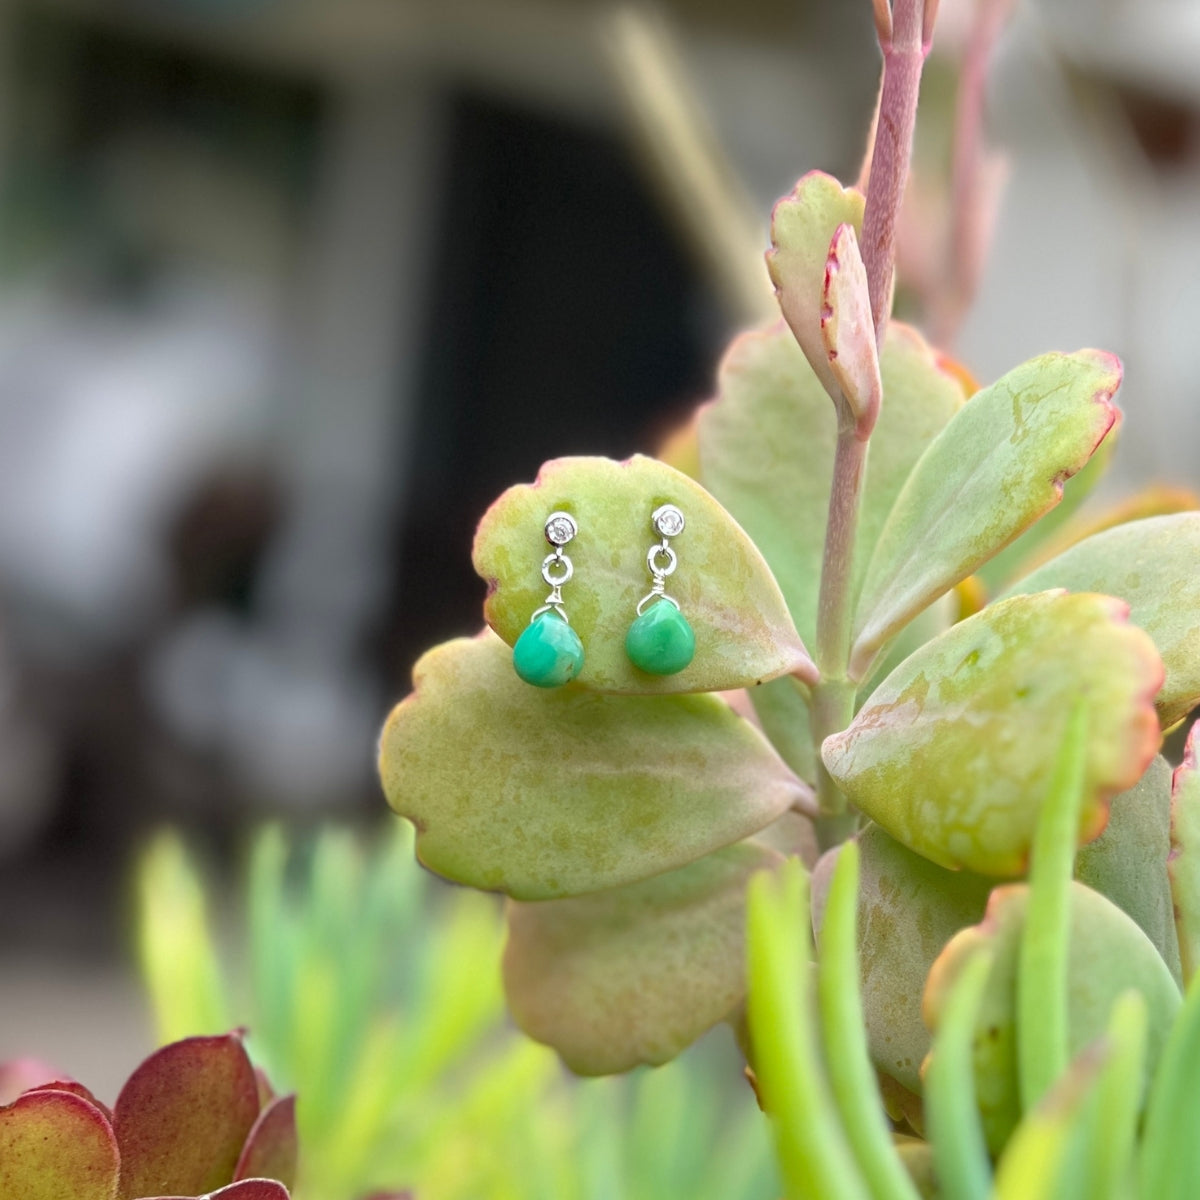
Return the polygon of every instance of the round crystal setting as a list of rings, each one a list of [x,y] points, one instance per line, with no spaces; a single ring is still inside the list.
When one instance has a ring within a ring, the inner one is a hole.
[[[685,519],[679,508],[672,504],[665,504],[654,511],[652,515],[653,525],[663,537],[675,537],[681,533],[685,525]]]
[[[551,514],[545,524],[545,535],[548,542],[552,545],[559,547],[564,546],[572,540],[577,532],[577,525],[574,519],[567,513],[559,511]]]

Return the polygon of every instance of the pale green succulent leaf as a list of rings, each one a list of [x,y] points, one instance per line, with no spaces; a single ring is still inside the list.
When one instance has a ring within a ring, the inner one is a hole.
[[[812,681],[816,672],[796,631],[779,588],[759,550],[728,512],[693,479],[654,459],[636,456],[622,463],[599,457],[562,458],[543,464],[535,483],[517,485],[504,492],[484,515],[477,532],[473,554],[475,569],[490,587],[484,610],[487,622],[511,647],[529,625],[531,616],[547,600],[549,589],[540,571],[550,548],[544,537],[545,520],[554,511],[568,512],[578,524],[578,534],[563,548],[573,565],[573,577],[562,587],[563,606],[585,649],[585,660],[574,682],[592,691],[634,694],[660,694],[732,690],[791,673]],[[677,602],[695,634],[695,653],[690,665],[671,675],[655,676],[634,668],[625,651],[625,636],[653,582],[647,563],[647,552],[663,539],[651,523],[652,512],[665,503],[675,504],[684,514],[685,529],[670,542],[678,565],[667,581],[667,594]]]
[[[852,671],[860,679],[881,646],[925,607],[969,575],[1061,500],[1064,480],[1082,469],[1118,419],[1112,398],[1122,379],[1119,359],[1096,351],[1081,351],[1072,355],[1050,354],[1031,360],[973,396],[923,454],[894,504],[869,565],[857,609]]]
[[[1200,512],[1185,512],[1134,521],[1089,537],[1033,572],[1012,589],[1011,595],[1059,587],[1075,591],[1098,591],[1118,597],[1130,605],[1130,620],[1151,635],[1163,659],[1166,677],[1157,702],[1163,728],[1169,728],[1200,701]]]
[[[908,847],[949,868],[964,866],[985,874],[1008,877],[1023,872],[1040,810],[1073,702],[1082,697],[1089,711],[1085,796],[1079,831],[1082,842],[1099,835],[1107,818],[1107,799],[1135,784],[1159,747],[1160,735],[1152,700],[1161,681],[1161,663],[1147,635],[1124,620],[1125,605],[1109,597],[1048,592],[996,603],[928,642],[905,661],[875,690],[846,730],[826,739],[821,750],[825,767],[851,802]]]
[[[817,758],[812,734],[809,702],[802,685],[792,677],[784,677],[747,691],[755,714],[764,733],[784,760],[801,779],[815,785],[817,774]]]
[[[1179,946],[1167,866],[1170,852],[1171,767],[1162,756],[1156,756],[1136,785],[1112,798],[1108,822],[1101,837],[1079,848],[1075,863],[1075,877],[1112,901],[1139,925],[1159,951],[1177,981],[1182,981]]]
[[[810,794],[755,728],[712,695],[636,697],[601,695],[571,687],[549,691],[528,686],[513,673],[509,649],[490,632],[473,639],[457,639],[428,651],[414,669],[415,692],[392,712],[382,734],[379,767],[388,803],[417,827],[417,854],[425,865],[452,880],[530,901],[562,897],[618,886],[682,866],[760,830]]]
[[[864,1015],[859,985],[857,922],[859,882],[859,847],[853,840],[843,844],[833,871],[824,912],[817,975],[819,1007],[831,1090],[853,1153],[873,1196],[894,1200],[919,1200],[918,1195],[893,1146],[863,1029]]]
[[[930,1047],[930,1036],[922,1018],[921,997],[930,968],[954,933],[982,919],[992,883],[970,871],[948,871],[903,846],[877,825],[869,824],[857,837],[861,863],[857,915],[859,971],[865,1030],[871,1059],[878,1070],[918,1095],[922,1092],[921,1068]],[[823,941],[826,898],[834,864],[843,851],[839,847],[821,859],[812,875],[812,911],[819,944]]]
[[[745,334],[734,342],[720,367],[716,399],[701,410],[699,418],[700,469],[703,482],[756,542],[778,580],[796,626],[807,645],[814,645],[817,604],[837,432],[836,412],[785,325]],[[963,404],[963,388],[914,329],[891,321],[881,356],[883,403],[871,440],[856,541],[854,582],[857,587],[887,515],[913,467],[927,446]]]
[[[754,871],[774,868],[784,860],[776,851],[750,841],[726,848],[684,867],[632,884],[579,897],[530,903],[510,902],[503,972],[510,1010],[519,1029],[554,1048],[573,1071],[585,1075],[616,1074],[641,1064],[662,1065],[739,1007],[745,997],[745,888]]]
[[[1122,423],[1122,415],[1118,409],[1116,423],[1084,467],[1064,482],[1061,502],[1043,516],[1000,551],[977,569],[978,576],[991,595],[999,595],[1007,586],[1027,573],[1033,563],[1048,555],[1047,548],[1052,547],[1076,525],[1075,518],[1111,465]]]
[[[856,188],[845,188],[833,177],[816,170],[802,177],[791,194],[778,202],[773,212],[771,232],[773,247],[767,254],[767,265],[786,322],[828,396],[838,395],[840,385],[830,364],[827,346],[822,330],[822,312],[828,260],[832,241],[843,224],[860,234],[866,198]]]
[[[994,889],[983,922],[956,934],[932,968],[923,1001],[927,1020],[936,1033],[955,980],[982,946],[990,949],[994,958],[976,1025],[974,1049],[977,1095],[989,1148],[999,1154],[1022,1116],[1018,1067],[1017,997],[1019,948],[1028,909],[1028,886],[1016,883]],[[1159,954],[1135,923],[1107,899],[1076,881],[1070,884],[1067,981],[1068,1053],[1072,1059],[1106,1031],[1114,1002],[1124,993],[1135,989],[1144,998],[1148,1016],[1146,1071],[1153,1075],[1181,1001],[1179,989]]]

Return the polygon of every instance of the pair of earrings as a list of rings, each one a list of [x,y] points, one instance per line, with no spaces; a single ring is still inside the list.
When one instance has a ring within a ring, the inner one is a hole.
[[[561,589],[573,576],[574,566],[562,549],[577,535],[578,525],[569,513],[558,511],[549,515],[544,527],[546,540],[554,549],[542,562],[542,577],[551,589],[544,603],[531,616],[530,623],[518,639],[513,650],[513,667],[520,678],[534,686],[548,688],[563,685],[577,676],[585,661],[582,641],[569,623]],[[651,589],[640,601],[625,640],[626,653],[635,667],[651,675],[669,675],[682,671],[693,659],[695,647],[694,633],[676,600],[666,594],[666,579],[676,571],[678,558],[669,541],[683,532],[686,521],[676,505],[664,504],[655,510],[650,521],[661,540],[652,544],[645,559],[652,581]]]

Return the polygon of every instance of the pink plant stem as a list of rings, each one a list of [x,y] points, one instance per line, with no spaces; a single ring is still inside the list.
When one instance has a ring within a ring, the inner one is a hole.
[[[821,763],[820,750],[824,738],[845,728],[853,717],[856,686],[848,677],[852,630],[853,570],[857,527],[869,442],[858,437],[853,420],[840,422],[832,482],[817,617],[816,663],[822,675],[813,692],[812,723],[818,763],[818,840],[823,848],[836,844],[854,832],[854,814],[848,811],[846,800]],[[885,0],[873,0],[884,58],[884,71],[861,240],[877,346],[882,346],[890,305],[894,267],[896,223],[907,180],[921,74],[929,47],[937,0],[897,0],[891,9]]]
[[[1014,7],[1015,0],[977,0],[977,7],[961,69],[955,119],[951,193],[951,227],[948,277],[934,332],[936,344],[946,347],[953,342],[964,313],[977,290],[983,262],[990,216],[986,191],[983,124],[986,85],[992,51]]]
[[[908,177],[921,75],[931,42],[935,0],[896,0],[888,21],[879,20],[884,60],[884,73],[863,225],[862,251],[866,268],[877,342],[881,346],[889,315],[894,272],[896,225]]]
[[[851,591],[853,559],[861,495],[865,475],[868,441],[857,438],[852,421],[847,428],[840,428],[836,448],[818,605],[816,662],[823,678],[844,678],[849,660],[851,628]]]
[[[817,802],[821,814],[816,824],[818,840],[822,850],[838,844],[853,833],[854,817],[846,811],[846,800],[821,761],[820,748],[824,738],[845,728],[853,717],[856,686],[847,677],[851,638],[853,564],[859,508],[867,461],[868,440],[857,437],[853,421],[839,429],[836,451],[818,605],[816,659],[821,675],[813,694],[812,723],[817,753]]]

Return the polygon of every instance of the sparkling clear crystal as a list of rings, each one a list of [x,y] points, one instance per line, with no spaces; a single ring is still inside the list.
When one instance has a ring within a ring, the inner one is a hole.
[[[577,527],[573,518],[568,514],[560,512],[550,514],[545,526],[545,533],[548,543],[557,546],[562,546],[570,542],[577,532]]]
[[[655,527],[663,537],[674,537],[681,533],[685,524],[684,516],[676,506],[668,504],[662,506],[654,512],[652,519]]]

